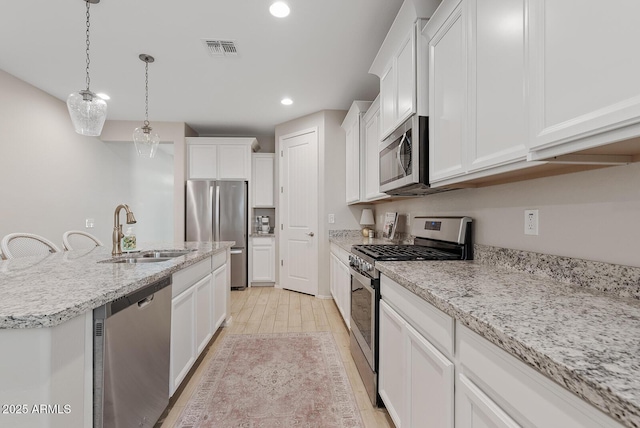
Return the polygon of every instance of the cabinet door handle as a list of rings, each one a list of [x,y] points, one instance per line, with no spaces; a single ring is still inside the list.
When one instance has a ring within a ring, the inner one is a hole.
[[[309,236],[312,237],[314,236],[314,233],[312,232],[310,232],[306,234]]]

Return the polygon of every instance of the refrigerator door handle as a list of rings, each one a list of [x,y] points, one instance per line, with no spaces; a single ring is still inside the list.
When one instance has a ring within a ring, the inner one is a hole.
[[[209,216],[213,221],[211,225],[211,230],[209,236],[209,241],[214,241],[215,229],[214,230],[215,224],[215,220],[213,210],[216,208],[212,206],[213,202],[214,187],[211,185],[209,185],[209,203],[208,201],[209,209]]]
[[[219,241],[220,239],[220,209],[221,211],[220,202],[220,188],[221,187],[216,184],[216,205],[215,222],[214,241]]]

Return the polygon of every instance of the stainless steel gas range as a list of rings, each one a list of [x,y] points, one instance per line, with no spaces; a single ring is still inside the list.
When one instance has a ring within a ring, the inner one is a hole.
[[[375,268],[377,262],[386,261],[473,260],[472,231],[472,219],[468,217],[419,217],[414,218],[411,233],[415,237],[413,245],[374,244],[370,245],[352,245],[350,258],[351,286],[351,326],[350,343],[351,353],[372,403],[375,407],[382,404],[377,388],[378,358],[379,313],[380,289],[379,271]]]

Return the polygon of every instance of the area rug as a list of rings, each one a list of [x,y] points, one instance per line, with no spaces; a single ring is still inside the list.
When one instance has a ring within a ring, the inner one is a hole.
[[[230,334],[226,335],[206,369],[204,375],[178,420],[176,427],[183,428],[276,428],[304,427],[309,428],[359,428],[364,427],[338,348],[330,332],[241,335]]]

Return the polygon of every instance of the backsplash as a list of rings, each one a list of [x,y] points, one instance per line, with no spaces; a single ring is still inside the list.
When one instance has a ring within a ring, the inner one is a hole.
[[[362,234],[360,230],[329,230],[329,238],[335,238],[362,237]]]
[[[474,244],[474,259],[479,262],[508,268],[536,275],[541,275],[565,283],[589,288],[623,297],[631,297],[640,300],[640,268],[545,254]]]

